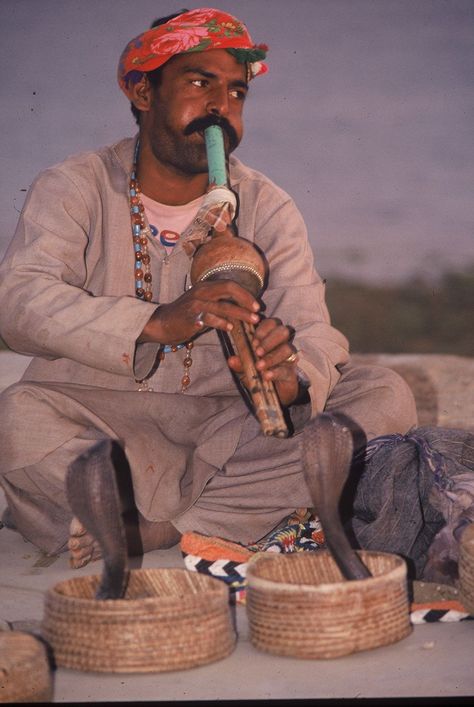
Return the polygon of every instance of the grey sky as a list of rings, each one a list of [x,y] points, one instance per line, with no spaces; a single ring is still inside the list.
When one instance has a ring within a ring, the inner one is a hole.
[[[254,81],[246,107],[246,135],[236,154],[248,164],[266,173],[294,197],[306,220],[318,268],[326,278],[336,274],[377,279],[398,279],[416,274],[425,275],[474,262],[474,1],[466,0],[260,0],[211,3],[128,0],[0,0],[2,82],[1,87],[2,134],[0,154],[3,183],[0,198],[0,255],[10,239],[27,189],[39,171],[73,153],[106,144],[135,132],[134,122],[115,78],[117,59],[127,41],[145,29],[154,18],[177,10],[214,4],[245,21],[255,41],[269,43],[269,74]]]

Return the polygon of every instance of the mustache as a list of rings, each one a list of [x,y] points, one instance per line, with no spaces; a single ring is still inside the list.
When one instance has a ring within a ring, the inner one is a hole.
[[[226,134],[229,140],[230,148],[232,150],[236,148],[239,142],[237,134],[235,130],[228,120],[224,117],[213,115],[209,115],[201,118],[196,118],[188,124],[184,130],[184,135],[189,135],[195,132],[201,132],[212,125],[219,125]]]

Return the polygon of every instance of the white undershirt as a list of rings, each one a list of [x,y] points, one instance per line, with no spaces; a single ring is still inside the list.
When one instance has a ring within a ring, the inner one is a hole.
[[[174,247],[179,241],[180,235],[191,222],[195,216],[204,199],[203,195],[184,205],[168,205],[160,203],[142,194],[141,198],[152,234],[157,240],[166,250],[168,254],[172,252]]]

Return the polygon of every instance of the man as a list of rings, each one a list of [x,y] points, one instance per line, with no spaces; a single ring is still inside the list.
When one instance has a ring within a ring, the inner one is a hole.
[[[127,139],[101,150],[72,157],[40,174],[28,195],[16,233],[1,269],[0,333],[12,349],[35,357],[21,381],[4,392],[0,405],[1,481],[8,503],[8,518],[22,535],[50,554],[70,549],[75,567],[92,558],[94,545],[72,516],[64,486],[67,467],[103,439],[116,439],[125,453],[121,464],[129,464],[143,550],[171,546],[188,529],[244,543],[256,542],[296,509],[312,505],[301,467],[298,433],[308,419],[325,409],[343,415],[353,430],[368,438],[407,430],[417,422],[414,401],[404,381],[387,369],[351,366],[346,338],[331,326],[324,299],[324,285],[315,271],[303,221],[291,198],[265,177],[229,157],[230,185],[240,201],[236,228],[265,254],[270,271],[262,302],[230,279],[189,285],[191,261],[182,234],[203,206],[209,186],[203,128],[212,122],[221,123],[228,156],[242,139],[242,113],[250,79],[265,72],[265,46],[255,46],[243,24],[226,13],[207,8],[175,15],[129,42],[119,64],[119,82],[139,119],[139,139]],[[233,381],[244,373],[239,355],[225,360],[217,332],[230,332],[235,319],[256,325],[254,347],[262,377],[273,382],[294,434],[287,439],[263,436]]]

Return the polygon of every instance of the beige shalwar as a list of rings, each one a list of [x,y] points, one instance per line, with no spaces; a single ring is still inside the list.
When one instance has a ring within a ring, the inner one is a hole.
[[[104,435],[120,440],[130,467],[136,506],[148,520],[171,520],[180,531],[194,530],[251,543],[268,532],[293,509],[311,504],[302,473],[298,434],[305,420],[325,409],[343,412],[370,437],[407,430],[416,423],[415,405],[409,389],[397,375],[383,368],[351,366],[346,338],[330,325],[321,279],[315,270],[304,223],[291,198],[264,176],[231,157],[231,183],[239,198],[238,234],[256,243],[265,254],[269,267],[268,285],[263,296],[266,316],[275,316],[294,327],[300,367],[310,381],[311,405],[290,408],[296,434],[288,439],[265,438],[240,397],[226,363],[215,331],[206,331],[194,341],[190,387],[181,393],[184,350],[169,354],[156,366],[159,344],[136,344],[136,340],[158,304],[176,300],[189,286],[190,260],[179,243],[169,255],[157,240],[149,243],[155,302],[145,303],[134,296],[134,259],[127,194],[135,140],[127,138],[113,146],[72,157],[40,174],[30,190],[13,240],[0,270],[0,334],[13,350],[35,357],[20,382],[1,395],[0,415],[1,481],[16,525],[22,534],[47,552],[64,550],[71,515],[64,492],[64,474],[70,461]],[[138,380],[149,376],[150,392],[139,391]]]

